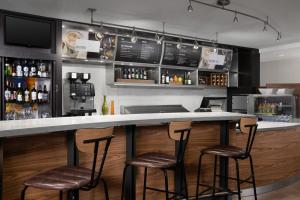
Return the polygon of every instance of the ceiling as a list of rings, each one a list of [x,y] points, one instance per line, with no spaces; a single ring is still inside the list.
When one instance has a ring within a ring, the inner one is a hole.
[[[235,24],[233,22],[234,15],[225,11],[219,10],[201,5],[193,4],[194,13],[187,13],[188,0],[21,0],[0,0],[0,8],[10,10],[52,17],[85,22],[89,22],[90,18],[87,8],[96,8],[95,20],[101,21],[158,30],[162,30],[162,22],[166,21],[166,31],[169,32],[211,39],[215,39],[215,33],[219,32],[219,42],[229,44],[259,48],[263,48],[300,41],[300,0],[233,0],[229,8],[249,13],[263,18],[269,16],[270,23],[281,31],[283,37],[281,41],[276,41],[276,35],[273,31],[263,32],[263,24],[245,17],[239,16],[239,23]],[[216,0],[202,0],[209,3],[214,3]]]

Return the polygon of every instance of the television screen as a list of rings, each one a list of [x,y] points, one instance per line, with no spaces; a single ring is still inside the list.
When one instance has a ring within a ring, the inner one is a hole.
[[[36,21],[36,20],[28,18],[24,18],[12,16],[6,16],[5,19],[5,42],[6,44],[23,46],[49,49],[51,46],[51,24],[47,22]]]

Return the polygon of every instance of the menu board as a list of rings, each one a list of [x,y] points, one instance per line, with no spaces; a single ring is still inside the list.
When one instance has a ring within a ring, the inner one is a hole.
[[[90,58],[92,58],[104,60],[113,60],[114,54],[115,49],[116,37],[115,35],[100,33],[102,32],[90,32],[89,35],[89,40],[92,41],[98,41],[99,43],[98,50],[97,52],[93,51],[95,52],[88,51],[87,57]]]
[[[194,67],[198,67],[201,55],[201,48],[195,49],[194,49],[192,45],[181,45],[180,49],[177,48],[177,44],[173,43],[165,43],[165,46],[163,59],[162,64],[165,65],[174,65],[179,66]]]
[[[161,52],[161,45],[156,43],[157,42],[153,40],[141,39],[137,39],[136,43],[131,42],[131,38],[129,37],[124,37],[120,36],[119,38],[118,36],[118,41],[116,57],[115,61],[135,62],[142,63],[157,64],[160,62]]]

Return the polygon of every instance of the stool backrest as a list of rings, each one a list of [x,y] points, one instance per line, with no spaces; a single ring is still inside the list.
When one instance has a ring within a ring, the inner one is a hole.
[[[240,123],[240,131],[245,134],[249,134],[248,135],[247,145],[245,150],[246,152],[246,156],[250,155],[254,141],[256,135],[257,129],[257,119],[255,118],[241,118]]]
[[[191,121],[179,121],[177,122],[171,122],[169,125],[169,131],[168,131],[170,139],[172,139],[179,143],[178,145],[177,152],[177,156],[176,154],[177,160],[177,164],[179,164],[183,162],[184,160],[184,156],[189,137],[191,130]]]
[[[97,185],[101,175],[106,157],[111,140],[114,136],[113,135],[113,127],[108,127],[110,128],[88,129],[81,129],[76,132],[76,146],[79,151],[85,153],[93,155],[92,171],[91,176],[91,182],[89,185],[90,187],[94,187]],[[96,172],[96,168],[99,163],[99,168],[98,172]],[[98,156],[100,157],[98,160]]]

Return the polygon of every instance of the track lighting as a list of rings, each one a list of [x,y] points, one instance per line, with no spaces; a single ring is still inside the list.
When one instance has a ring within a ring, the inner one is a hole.
[[[195,40],[193,48],[194,49],[196,50],[199,49],[199,43]]]
[[[137,39],[137,37],[135,35],[135,28],[134,26],[132,30],[131,41],[132,43],[136,43]]]
[[[237,11],[236,13],[235,11],[235,16],[233,20],[233,23],[238,23]]]
[[[189,4],[187,9],[189,13],[193,12],[193,6],[192,8],[191,0],[189,0]]]
[[[163,40],[163,36],[159,36],[158,33],[159,32],[156,32],[155,39],[157,43],[157,44],[161,45]]]
[[[179,38],[179,43],[176,45],[177,49],[181,49],[182,45],[182,40],[183,39]]]

